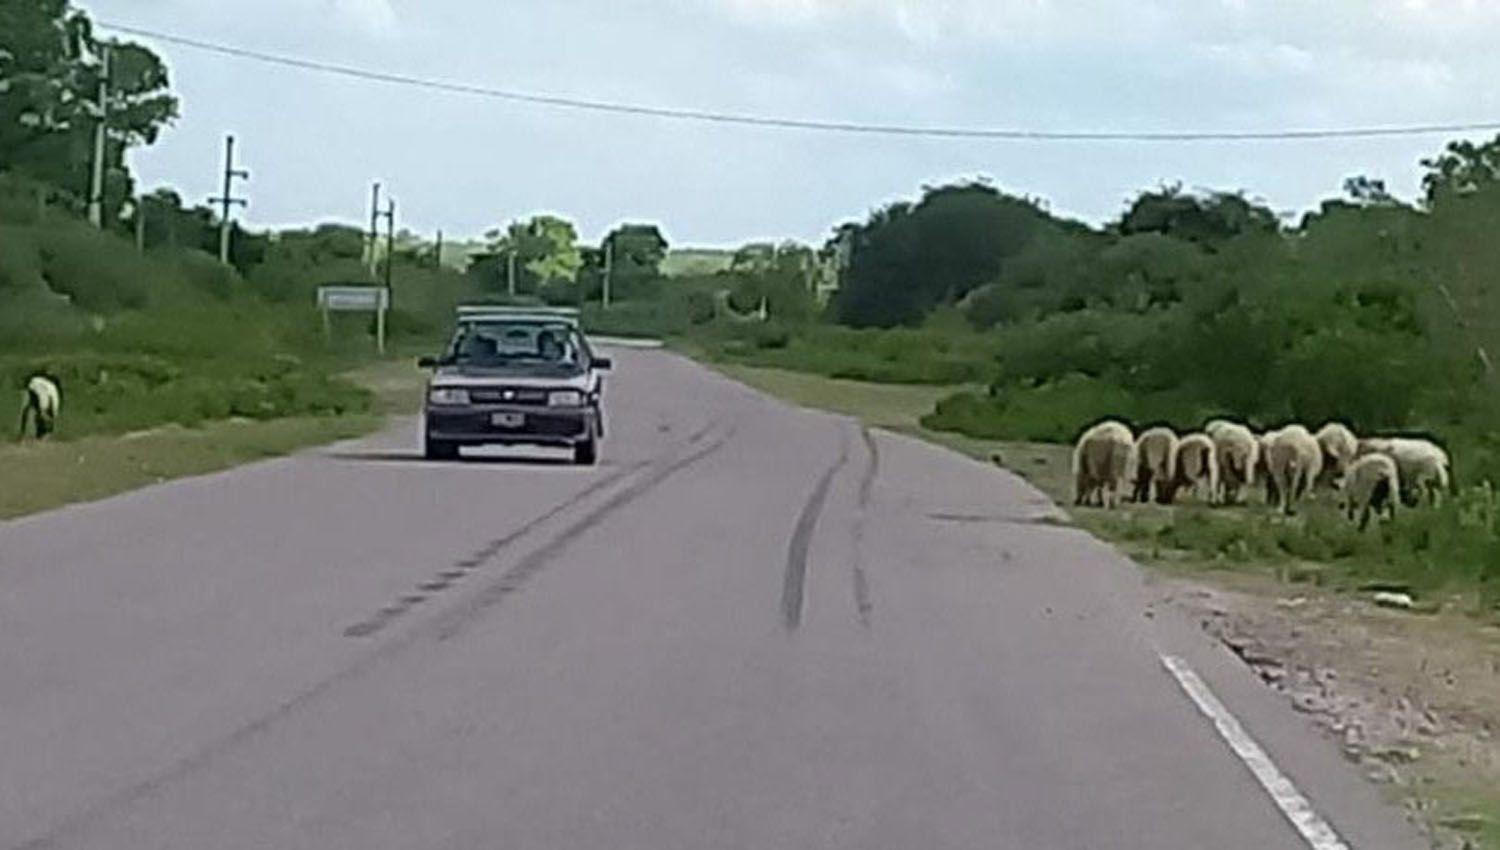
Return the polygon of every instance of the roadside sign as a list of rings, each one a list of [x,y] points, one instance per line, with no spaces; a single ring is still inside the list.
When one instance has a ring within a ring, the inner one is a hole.
[[[322,313],[325,336],[331,335],[330,312],[375,312],[377,317],[376,324],[377,348],[381,354],[385,352],[385,320],[389,305],[389,291],[386,287],[342,285],[328,285],[317,288],[317,305]]]
[[[366,311],[385,310],[388,306],[388,292],[384,287],[364,286],[320,286],[317,292],[318,304],[321,309],[332,311]]]

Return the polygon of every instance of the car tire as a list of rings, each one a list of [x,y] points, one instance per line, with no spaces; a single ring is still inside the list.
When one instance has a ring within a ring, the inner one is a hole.
[[[575,444],[573,448],[574,456],[574,463],[578,465],[594,465],[597,461],[597,439],[592,438]]]
[[[440,440],[426,439],[424,445],[424,455],[427,460],[454,460],[459,458],[459,446],[455,443]]]

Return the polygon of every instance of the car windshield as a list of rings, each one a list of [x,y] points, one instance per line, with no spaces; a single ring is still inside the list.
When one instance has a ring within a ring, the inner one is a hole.
[[[449,358],[454,364],[477,366],[535,365],[568,368],[578,366],[581,360],[581,349],[576,332],[567,324],[530,321],[489,320],[462,323],[449,350]]]

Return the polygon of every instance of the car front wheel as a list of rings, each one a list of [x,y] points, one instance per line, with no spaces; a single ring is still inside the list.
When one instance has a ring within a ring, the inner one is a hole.
[[[453,460],[459,458],[459,446],[455,443],[427,438],[424,443],[424,457],[429,460]]]
[[[597,461],[597,441],[594,437],[587,440],[576,444],[573,446],[574,456],[574,463],[580,465],[594,465]]]

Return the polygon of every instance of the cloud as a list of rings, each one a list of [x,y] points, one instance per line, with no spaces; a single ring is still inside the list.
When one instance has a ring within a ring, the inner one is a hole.
[[[1446,48],[1479,49],[1500,24],[1500,5],[1489,0],[1300,0],[1066,0],[700,0],[744,22],[791,27],[860,25],[886,28],[916,41],[1008,42],[1019,46],[1104,39],[1115,43],[1161,39],[1177,41],[1291,38],[1301,45],[1339,45],[1380,52],[1427,51]]]
[[[338,18],[356,27],[368,35],[387,36],[394,34],[397,28],[397,15],[389,0],[325,0]]]

